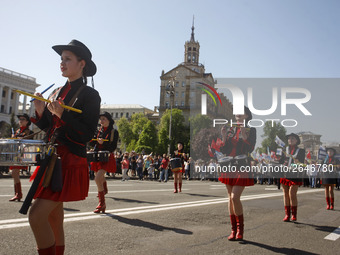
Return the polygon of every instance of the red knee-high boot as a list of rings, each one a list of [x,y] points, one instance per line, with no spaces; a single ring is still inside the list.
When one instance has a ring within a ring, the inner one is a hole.
[[[283,220],[283,221],[287,222],[290,221],[291,207],[289,206],[285,206],[285,216]]]
[[[326,201],[327,205],[326,209],[329,210],[330,208],[330,198],[328,197],[326,197]]]
[[[59,245],[57,246],[56,247],[56,255],[64,255],[65,245]]]
[[[56,255],[56,248],[55,243],[53,246],[43,249],[38,249],[38,254],[41,255]]]
[[[237,230],[236,237],[235,241],[236,240],[239,241],[239,240],[243,240],[244,226],[244,221],[243,214],[238,216],[236,215]]]
[[[179,185],[179,192],[183,191],[182,190],[182,182],[180,182]]]
[[[331,197],[330,200],[330,210],[334,210],[334,197]]]
[[[178,191],[177,186],[177,182],[175,182],[174,185],[174,193],[177,193]]]
[[[234,215],[230,215],[231,228],[231,230],[232,228],[231,233],[228,238],[229,241],[234,241],[236,237],[237,227],[236,216]]]
[[[105,180],[103,183],[104,191],[105,196],[107,194],[108,194],[107,182]]]
[[[291,206],[292,215],[291,220],[292,221],[296,221],[297,219],[297,206]]]
[[[104,214],[105,212],[106,206],[105,202],[105,198],[104,191],[100,191],[102,192],[98,192],[99,202],[98,206],[97,206],[95,211],[94,209],[94,213],[100,213],[102,211]]]
[[[19,182],[14,185],[15,192],[15,196],[8,201],[16,201],[16,200],[20,202],[20,201],[22,197],[22,195],[21,182]]]

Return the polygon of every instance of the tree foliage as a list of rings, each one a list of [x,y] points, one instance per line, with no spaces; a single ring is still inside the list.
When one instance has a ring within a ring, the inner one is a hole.
[[[170,142],[171,148],[170,154],[175,150],[175,147],[178,141],[183,142],[185,152],[189,151],[188,150],[189,140],[190,139],[189,134],[189,127],[184,125],[185,118],[184,118],[182,110],[176,108],[172,109],[171,140]],[[168,149],[169,141],[169,137],[170,115],[170,110],[168,109],[164,113],[160,121],[159,132],[159,145],[158,147],[159,153],[167,153]]]
[[[267,121],[265,124],[263,129],[264,133],[262,136],[264,138],[261,144],[262,148],[261,147],[259,153],[267,153],[267,149],[268,147],[270,151],[276,151],[276,150],[278,146],[275,142],[275,137],[277,136],[287,144],[286,137],[286,129],[279,122],[275,122]]]

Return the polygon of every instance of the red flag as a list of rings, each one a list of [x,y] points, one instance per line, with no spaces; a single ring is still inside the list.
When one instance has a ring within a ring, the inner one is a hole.
[[[306,156],[307,159],[311,159],[311,154],[309,149],[308,152]]]

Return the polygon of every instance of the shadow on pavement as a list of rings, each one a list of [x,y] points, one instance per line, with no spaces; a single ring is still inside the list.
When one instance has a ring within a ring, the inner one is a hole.
[[[156,202],[143,201],[141,200],[128,199],[124,198],[107,197],[106,197],[107,200],[109,198],[116,201],[119,201],[133,203],[139,203],[154,204],[160,204]]]
[[[126,218],[116,215],[111,214],[107,214],[107,216],[109,216],[113,219],[115,219],[119,221],[120,222],[133,226],[148,228],[152,230],[159,231],[172,231],[178,234],[188,235],[192,235],[194,233],[192,232],[187,230],[176,228],[167,227],[153,223],[144,221],[139,219],[132,219]]]
[[[224,196],[219,196],[213,195],[201,194],[187,193],[183,193],[183,194],[192,196],[205,197],[214,197],[223,198],[227,198]]]
[[[302,225],[309,226],[315,228],[315,230],[331,233],[336,229],[337,229],[337,227],[327,226],[322,226],[311,224],[299,222],[294,222],[294,224],[298,225]]]
[[[81,211],[79,209],[67,208],[63,208],[65,212],[66,211],[72,211],[70,212]]]
[[[317,255],[317,253],[314,253],[297,249],[293,248],[280,247],[276,247],[269,245],[264,244],[251,241],[244,240],[239,243],[244,244],[248,244],[256,246],[260,248],[262,248],[275,253],[282,254],[292,254],[297,255],[295,254],[302,255]]]

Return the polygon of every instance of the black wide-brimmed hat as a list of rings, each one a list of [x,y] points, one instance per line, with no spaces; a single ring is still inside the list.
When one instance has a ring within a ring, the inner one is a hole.
[[[327,148],[326,147],[326,152],[330,151],[329,150],[333,151],[334,155],[336,154],[336,150],[333,148],[329,148],[331,147]]]
[[[114,123],[115,123],[113,119],[112,118],[111,114],[107,112],[105,112],[99,115],[102,116],[106,117],[109,121],[112,126]]]
[[[24,117],[28,122],[27,126],[30,126],[31,123],[30,118],[28,115],[29,114],[24,113],[23,114],[19,114],[18,113],[17,118]]]
[[[90,51],[84,44],[77,40],[73,40],[67,45],[56,45],[52,47],[60,56],[64,50],[67,50],[72,52],[77,56],[84,60],[85,60],[86,64],[84,70],[84,75],[87,76],[94,76],[96,73],[97,69],[95,64],[92,60],[92,55]]]
[[[291,136],[296,138],[297,140],[297,144],[298,146],[301,142],[300,139],[298,135],[294,133],[290,133],[292,134],[286,135],[286,139],[287,139]]]

